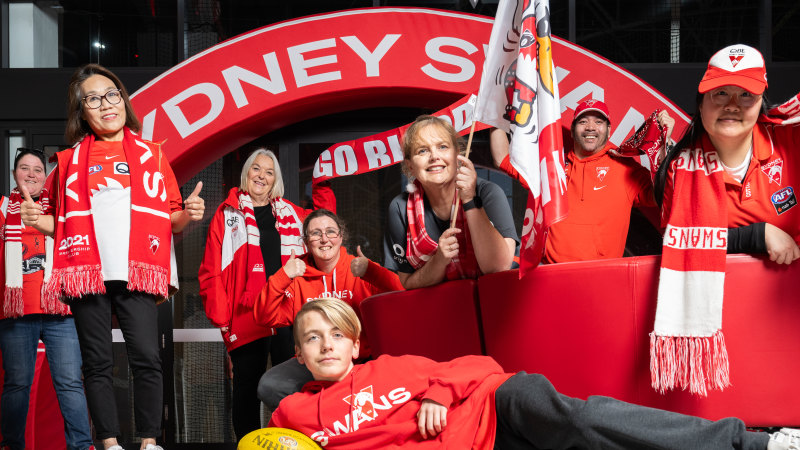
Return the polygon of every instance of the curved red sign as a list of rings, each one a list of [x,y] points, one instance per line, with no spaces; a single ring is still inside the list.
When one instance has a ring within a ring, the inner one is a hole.
[[[303,120],[349,110],[377,107],[413,107],[439,109],[478,89],[485,52],[494,19],[482,16],[418,8],[367,8],[306,17],[264,27],[221,43],[171,68],[132,95],[131,101],[143,124],[142,137],[157,141],[166,140],[164,147],[181,184],[221,156],[265,134]],[[582,100],[591,96],[605,101],[610,108],[614,127],[612,141],[619,143],[655,108],[669,109],[681,130],[689,120],[677,107],[652,88],[631,74],[602,58],[561,39],[553,38],[553,55],[559,79],[565,123],[570,124],[572,110]]]

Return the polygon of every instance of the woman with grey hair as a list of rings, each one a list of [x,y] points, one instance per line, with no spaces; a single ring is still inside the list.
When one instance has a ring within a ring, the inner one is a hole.
[[[243,166],[240,186],[231,189],[227,198],[218,208],[210,223],[203,262],[199,270],[200,293],[203,300],[207,317],[221,332],[231,359],[233,371],[232,415],[235,434],[239,440],[249,432],[260,428],[260,407],[256,392],[260,377],[265,372],[270,354],[273,366],[293,357],[293,341],[291,327],[271,328],[258,325],[254,322],[253,305],[268,277],[281,268],[289,259],[293,251],[297,256],[307,252],[302,237],[302,221],[310,212],[282,198],[284,191],[283,180],[277,158],[272,151],[261,148],[250,154]],[[313,194],[314,208],[336,209],[336,201],[329,183],[316,185]]]

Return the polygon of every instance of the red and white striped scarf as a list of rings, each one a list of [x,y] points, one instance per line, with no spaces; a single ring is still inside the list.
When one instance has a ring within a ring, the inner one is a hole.
[[[23,279],[22,266],[22,237],[24,226],[21,220],[20,210],[23,199],[17,187],[11,191],[6,212],[6,222],[3,238],[5,242],[5,288],[3,314],[7,317],[21,317],[24,312]],[[70,313],[69,307],[58,300],[58,296],[53,292],[45,289],[50,277],[53,251],[53,238],[45,236],[45,250],[44,278],[41,288],[41,301],[40,305],[44,314],[53,314],[66,315]],[[41,205],[44,212],[50,208],[47,189],[43,189],[37,202]]]
[[[247,270],[245,293],[237,299],[238,303],[251,309],[268,279],[260,246],[260,232],[256,219],[251,197],[246,191],[238,191],[239,211],[243,214],[247,236],[246,260]],[[284,264],[290,257],[293,249],[298,256],[306,253],[306,249],[302,239],[302,224],[293,206],[281,198],[270,199],[270,206],[276,220],[275,225],[280,237],[281,247],[281,263]],[[226,240],[233,240],[231,227],[225,227]]]
[[[406,259],[415,269],[419,269],[431,258],[438,248],[438,243],[431,238],[426,230],[424,218],[424,191],[419,181],[414,181],[413,189],[409,189],[409,194],[407,202],[407,246]],[[462,208],[457,208],[455,226],[463,231],[456,235],[459,246],[459,252],[446,267],[445,280],[451,280],[477,278],[480,274],[471,241],[469,231]]]
[[[128,265],[128,290],[154,294],[167,299],[170,290],[172,237],[169,200],[166,190],[165,177],[161,171],[161,154],[160,145],[140,140],[126,126],[124,130],[123,147],[128,164],[130,177],[131,213]],[[52,276],[47,289],[71,297],[81,297],[88,294],[105,292],[100,258],[95,237],[88,181],[88,159],[95,140],[94,135],[89,134],[69,152],[59,153],[58,166],[58,176],[59,184],[55,235],[57,248],[54,255]]]
[[[273,214],[276,220],[276,227],[280,236],[281,246],[281,263],[284,264],[290,259],[292,251],[298,256],[305,254],[307,250],[302,238],[302,226],[303,222],[298,215],[293,205],[280,197],[269,200]]]
[[[247,249],[246,253],[247,263],[247,270],[246,285],[244,294],[238,299],[239,303],[249,308],[254,306],[255,300],[266,283],[267,278],[265,272],[263,257],[260,247],[260,232],[256,220],[251,198],[245,191],[239,191],[239,201],[240,211],[244,214],[244,218],[247,236]],[[230,227],[225,227],[225,234],[230,233]]]
[[[708,137],[704,136],[698,146],[681,151],[679,157],[671,163],[674,191],[663,241],[658,299],[654,329],[650,336],[651,385],[661,393],[678,387],[705,397],[708,389],[721,390],[730,385],[727,353],[722,329],[722,310],[727,244],[727,208],[723,176],[724,170],[718,155]]]

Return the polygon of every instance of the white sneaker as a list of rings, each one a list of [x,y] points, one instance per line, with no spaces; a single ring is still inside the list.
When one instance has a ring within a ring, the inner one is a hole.
[[[770,439],[768,443],[767,450],[800,450],[800,429],[782,428],[781,430],[770,435]]]
[[[144,450],[164,450],[161,446],[152,444],[147,444]]]
[[[124,450],[124,448],[122,446],[118,445],[114,445],[105,450]]]

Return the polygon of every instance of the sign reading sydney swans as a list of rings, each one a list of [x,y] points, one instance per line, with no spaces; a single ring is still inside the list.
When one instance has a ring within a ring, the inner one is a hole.
[[[487,17],[417,8],[371,8],[339,12],[298,19],[261,28],[219,44],[173,67],[135,93],[130,99],[143,124],[142,137],[158,141],[166,140],[164,147],[180,182],[184,182],[214,160],[254,139],[291,124],[343,111],[377,107],[415,107],[439,110],[466,95],[477,91],[493,19]],[[655,108],[667,108],[682,128],[688,121],[684,114],[657,92],[633,76],[603,59],[569,43],[553,37],[553,52],[556,57],[564,123],[569,123],[572,111],[581,100],[592,97],[604,100],[610,108],[614,127],[612,141],[619,143]]]

